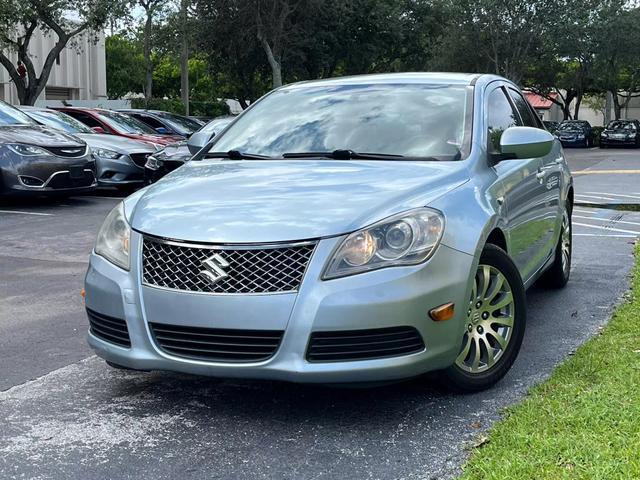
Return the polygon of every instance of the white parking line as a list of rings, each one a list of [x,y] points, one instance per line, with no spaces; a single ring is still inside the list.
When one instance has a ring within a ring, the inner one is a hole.
[[[0,213],[17,214],[25,215],[44,216],[52,216],[54,215],[49,213],[31,212],[24,211],[8,210],[0,210]]]
[[[617,200],[617,199],[610,197],[601,196],[593,195],[576,194],[575,197],[578,198],[587,199],[592,198],[590,199],[606,200],[613,201]]]
[[[599,195],[603,195],[615,197],[629,198],[636,199],[640,199],[640,195],[619,194],[615,193],[595,192],[586,192],[584,193],[588,195],[590,194]]]
[[[574,233],[573,236],[594,237],[601,237],[622,238],[637,238],[637,235],[621,234],[604,234],[582,233]]]
[[[617,223],[632,225],[636,226],[640,226],[640,222],[634,222],[605,218],[591,217],[576,215],[571,216],[574,218],[579,218],[593,220],[610,222],[612,223],[619,224]]]
[[[593,211],[585,210],[577,208],[575,208],[574,207],[573,212],[575,212],[592,215],[596,213]]]
[[[623,233],[627,233],[631,234],[640,235],[640,232],[636,231],[613,228],[610,228],[605,226],[601,226],[586,224],[579,223],[577,222],[573,222],[574,227],[575,225],[590,228],[601,229],[599,230],[618,232]]]

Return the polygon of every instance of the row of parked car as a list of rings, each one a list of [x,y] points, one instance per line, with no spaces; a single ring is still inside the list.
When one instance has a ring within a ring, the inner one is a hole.
[[[116,111],[94,108],[61,107],[57,108],[23,107],[17,108],[0,101],[0,194],[36,194],[51,193],[65,195],[82,193],[105,185],[128,191],[157,180],[186,161],[232,121],[233,117],[217,118],[206,124],[198,120],[165,112],[133,109]]]
[[[640,122],[637,120],[614,120],[608,123],[604,129],[599,128],[600,132],[598,136],[596,128],[592,127],[588,121],[582,120],[566,120],[561,123],[548,121],[544,122],[546,128],[558,138],[564,146],[575,147],[590,147],[598,144],[601,148],[605,148],[613,146],[631,146],[636,148],[640,146]]]

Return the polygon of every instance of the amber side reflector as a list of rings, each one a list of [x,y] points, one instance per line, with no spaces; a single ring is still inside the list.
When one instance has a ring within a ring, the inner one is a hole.
[[[433,309],[429,311],[429,316],[435,321],[439,322],[448,320],[452,318],[454,314],[454,303],[447,303]]]
[[[80,292],[80,296],[83,298],[85,298],[86,294],[85,289],[82,289]]]

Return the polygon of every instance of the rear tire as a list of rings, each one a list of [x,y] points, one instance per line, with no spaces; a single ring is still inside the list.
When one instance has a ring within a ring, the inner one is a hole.
[[[490,387],[500,380],[510,369],[518,354],[523,339],[526,322],[526,302],[524,286],[517,268],[505,251],[489,243],[482,252],[478,268],[474,276],[474,285],[468,307],[467,317],[462,334],[460,352],[453,365],[440,372],[442,380],[446,387],[459,392],[473,392],[483,390]]]
[[[565,287],[568,282],[570,275],[572,252],[572,237],[571,214],[571,207],[568,203],[564,208],[560,235],[556,246],[554,262],[540,279],[539,284],[544,287],[558,289]]]

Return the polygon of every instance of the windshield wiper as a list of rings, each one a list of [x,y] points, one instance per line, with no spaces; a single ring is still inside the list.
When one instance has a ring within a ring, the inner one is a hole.
[[[204,154],[201,158],[227,158],[233,160],[255,160],[272,159],[272,157],[256,154],[244,152],[241,152],[237,150],[230,150],[226,152],[209,152]]]
[[[341,160],[386,160],[401,159],[405,157],[403,155],[399,155],[379,153],[359,153],[352,150],[342,150],[318,152],[295,152],[285,153],[281,156],[284,158],[317,158],[319,157],[336,159]]]

